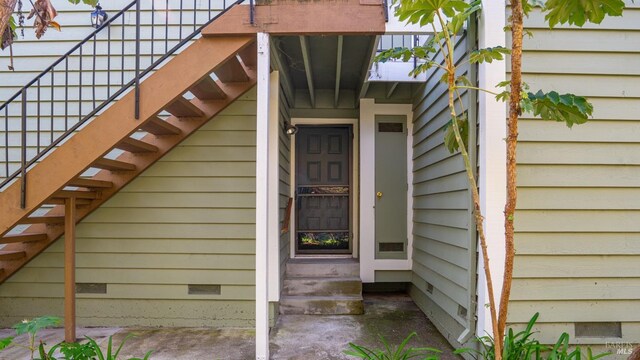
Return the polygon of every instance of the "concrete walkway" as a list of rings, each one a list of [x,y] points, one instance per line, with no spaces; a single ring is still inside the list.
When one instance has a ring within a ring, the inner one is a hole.
[[[394,295],[365,295],[365,315],[353,316],[329,316],[289,315],[281,316],[271,334],[271,359],[302,359],[306,360],[319,359],[354,359],[342,354],[350,342],[373,348],[382,348],[379,338],[382,334],[390,344],[398,344],[412,331],[419,333],[410,344],[415,347],[433,347],[444,351],[440,358],[448,360],[457,358],[448,344],[424,315],[405,294]],[[108,337],[114,335],[114,343],[118,345],[127,334],[132,333],[137,336],[128,340],[122,352],[121,360],[134,356],[141,357],[147,350],[154,350],[151,360],[192,360],[215,359],[249,360],[254,358],[254,329],[165,328],[82,328],[78,330],[78,337],[90,336],[105,346]],[[0,360],[16,360],[29,359],[28,354],[23,349],[13,348],[0,352]],[[63,329],[52,329],[41,332],[40,337],[48,344],[55,344],[63,339]],[[12,335],[12,329],[1,329],[0,338]],[[25,343],[26,337],[17,338],[17,342]]]

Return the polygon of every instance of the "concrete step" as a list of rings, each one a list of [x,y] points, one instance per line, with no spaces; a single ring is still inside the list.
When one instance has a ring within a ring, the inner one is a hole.
[[[315,315],[360,315],[364,313],[363,299],[361,295],[356,296],[282,296],[280,302],[280,314],[286,314],[290,315],[294,314]]]
[[[354,259],[289,259],[286,265],[286,272],[287,278],[300,277],[320,277],[324,278],[329,277],[359,277],[359,263]]]
[[[293,278],[284,278],[283,295],[308,296],[333,296],[346,295],[359,296],[362,292],[362,283],[359,277],[324,278],[310,277],[297,277]]]

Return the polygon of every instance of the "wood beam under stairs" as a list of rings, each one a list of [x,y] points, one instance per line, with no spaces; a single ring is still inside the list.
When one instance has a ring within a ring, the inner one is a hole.
[[[199,116],[189,117],[170,116],[166,119],[160,119],[156,115],[178,100],[188,91],[231,59],[237,61],[237,53],[249,46],[256,40],[250,37],[219,38],[199,39],[144,81],[141,85],[142,102],[139,121],[133,118],[133,94],[127,94],[31,169],[28,174],[26,209],[20,209],[19,182],[9,185],[0,195],[0,243],[5,245],[1,258],[10,260],[0,260],[0,284],[50,245],[70,228],[69,221],[65,222],[65,216],[72,210],[64,208],[73,207],[75,224],[97,208],[164,155],[256,84],[256,71],[239,62],[247,80],[242,82],[213,82],[226,95],[221,99],[205,99],[193,98],[186,107],[198,110]],[[30,215],[36,210],[40,209],[43,204],[56,204],[44,215]],[[19,223],[27,227],[20,235],[5,235]],[[114,159],[107,159],[103,156],[116,148],[124,151]],[[90,167],[102,169],[90,178],[80,176]],[[134,139],[130,137],[138,128],[148,132],[142,138]],[[159,128],[173,130],[169,135],[152,133]]]

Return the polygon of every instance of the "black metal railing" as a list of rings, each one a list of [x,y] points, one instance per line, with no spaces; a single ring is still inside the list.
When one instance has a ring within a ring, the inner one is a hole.
[[[19,177],[22,183],[22,206],[24,206],[28,169],[111,104],[134,88],[136,99],[134,111],[137,119],[139,112],[139,83],[149,74],[162,65],[188,43],[198,36],[203,28],[232,7],[244,1],[240,0],[227,4],[227,0],[223,0],[221,8],[212,9],[212,0],[156,0],[148,1],[136,0],[129,4],[72,48],[0,106],[0,119],[4,118],[4,149],[2,149],[4,166],[0,171],[0,178],[5,177],[0,186],[0,192],[8,184]],[[253,0],[250,8],[250,18],[254,17]]]
[[[380,52],[391,49],[399,47],[408,48],[412,48],[418,44],[419,44],[419,35],[415,35],[409,34],[408,35],[402,34],[393,35],[389,34],[390,35],[381,35],[380,40],[377,51]]]

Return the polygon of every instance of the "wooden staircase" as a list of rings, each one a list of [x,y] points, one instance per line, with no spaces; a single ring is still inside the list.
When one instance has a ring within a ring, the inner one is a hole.
[[[231,37],[204,37],[197,40],[140,84],[140,118],[134,119],[134,95],[133,90],[108,108],[27,172],[25,207],[21,208],[21,181],[15,181],[0,192],[0,245],[5,244],[0,250],[0,284],[63,235],[65,227],[65,204],[69,198],[73,198],[77,208],[75,222],[79,222],[182,141],[256,84],[256,50],[255,37]],[[95,175],[88,177],[82,175],[92,168]],[[165,119],[158,115],[164,112],[172,114]],[[187,92],[195,96],[191,101],[186,98]],[[113,156],[114,150],[118,150],[118,156]]]

